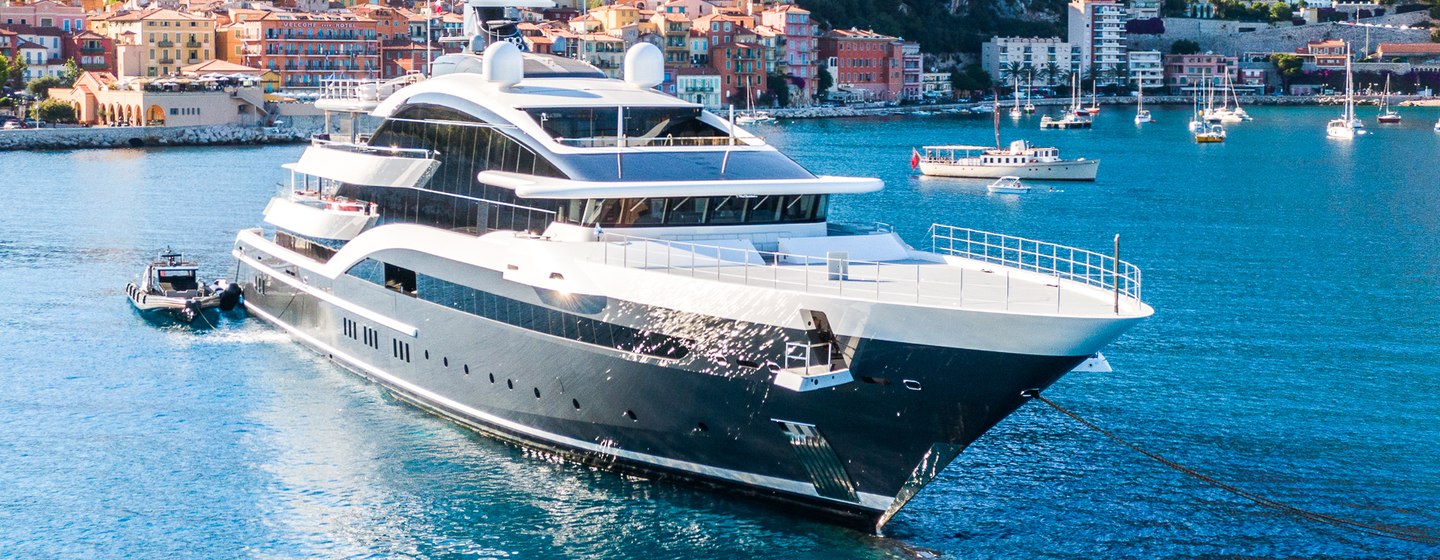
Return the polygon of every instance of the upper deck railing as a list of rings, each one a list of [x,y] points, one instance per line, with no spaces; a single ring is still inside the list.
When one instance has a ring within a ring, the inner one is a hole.
[[[1124,296],[1139,301],[1141,297],[1141,272],[1139,268],[1125,261],[1117,261],[1115,256],[1036,240],[977,230],[932,223],[930,230],[932,241],[932,252],[987,262],[1079,282],[1109,291],[1115,291]]]
[[[730,283],[885,302],[912,303],[931,306],[1095,315],[1139,308],[1139,269],[1121,261],[1119,275],[1111,270],[1115,258],[1088,251],[999,234],[936,225],[934,260],[916,259],[887,262],[847,259],[840,252],[817,256],[728,247],[605,233],[602,260],[605,264]],[[1113,291],[1116,285],[1127,299],[1112,306],[1104,291]],[[946,263],[939,255],[961,256],[974,262]],[[1076,283],[1099,289],[1080,288]]]
[[[689,136],[635,137],[598,136],[582,138],[555,138],[560,144],[568,146],[590,148],[613,147],[658,147],[717,146],[748,146],[753,144],[754,140],[748,140],[743,138],[726,136]]]
[[[325,139],[325,138],[311,137],[311,145],[328,149],[373,155],[397,157],[428,158],[435,156],[439,153],[433,150],[415,148],[402,148],[383,146],[374,146],[362,142],[358,143]]]

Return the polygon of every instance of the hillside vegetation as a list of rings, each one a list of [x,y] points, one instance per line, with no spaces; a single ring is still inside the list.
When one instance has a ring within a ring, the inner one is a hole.
[[[812,16],[826,28],[854,28],[866,29],[919,42],[923,51],[930,53],[978,52],[981,43],[994,36],[1053,36],[1063,34],[1065,0],[1022,0],[1015,2],[995,0],[797,0],[800,6],[812,12]]]

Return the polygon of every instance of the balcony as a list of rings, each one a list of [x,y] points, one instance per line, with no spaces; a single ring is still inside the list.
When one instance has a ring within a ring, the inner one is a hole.
[[[190,40],[185,42],[185,47],[190,48],[202,48],[202,43],[192,40]]]
[[[157,46],[161,48],[170,48],[175,46],[174,42],[167,40],[162,40],[157,42]]]
[[[103,54],[106,50],[101,46],[83,46],[80,48],[80,52],[88,54]]]
[[[162,58],[157,61],[159,65],[171,65],[175,64],[175,60],[171,58]]]

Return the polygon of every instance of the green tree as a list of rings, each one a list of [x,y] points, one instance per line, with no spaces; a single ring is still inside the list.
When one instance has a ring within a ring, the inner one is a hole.
[[[824,99],[830,88],[834,86],[834,81],[826,66],[820,66],[817,75],[817,83],[816,94],[817,98]]]
[[[1287,54],[1276,54],[1271,57],[1272,62],[1276,68],[1282,82],[1282,88],[1288,92],[1291,81],[1303,75],[1303,59],[1297,55]]]
[[[9,59],[3,55],[0,55],[0,86],[6,85],[9,81]]]
[[[62,79],[54,76],[43,76],[30,81],[26,87],[27,91],[38,99],[47,99],[49,90],[56,87],[64,87]]]
[[[1196,41],[1182,39],[1174,42],[1170,49],[1170,54],[1177,55],[1197,54],[1201,51],[1200,46]]]
[[[72,87],[82,73],[82,70],[72,57],[66,60],[62,74],[63,87]]]
[[[76,119],[74,108],[68,103],[57,100],[47,99],[32,106],[31,112],[34,118],[54,123],[74,123]]]
[[[17,54],[10,59],[6,65],[7,78],[6,83],[12,87],[18,89],[24,87],[25,74],[28,66],[20,56]]]
[[[1277,1],[1270,6],[1270,19],[1272,22],[1279,21],[1287,21],[1291,19],[1293,12],[1289,4],[1281,1]]]
[[[767,87],[769,95],[777,102],[780,107],[788,107],[790,104],[790,97],[789,80],[782,74],[775,73],[767,76]]]

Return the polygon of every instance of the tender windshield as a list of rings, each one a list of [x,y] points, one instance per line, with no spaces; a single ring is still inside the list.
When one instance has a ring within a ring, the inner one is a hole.
[[[728,133],[701,120],[702,109],[695,107],[626,107],[623,111],[623,133],[626,145],[708,145],[721,143],[721,139],[728,140]],[[590,147],[615,146],[619,141],[620,119],[621,109],[616,107],[563,107],[559,108],[530,108],[525,110],[550,136],[564,144]]]

